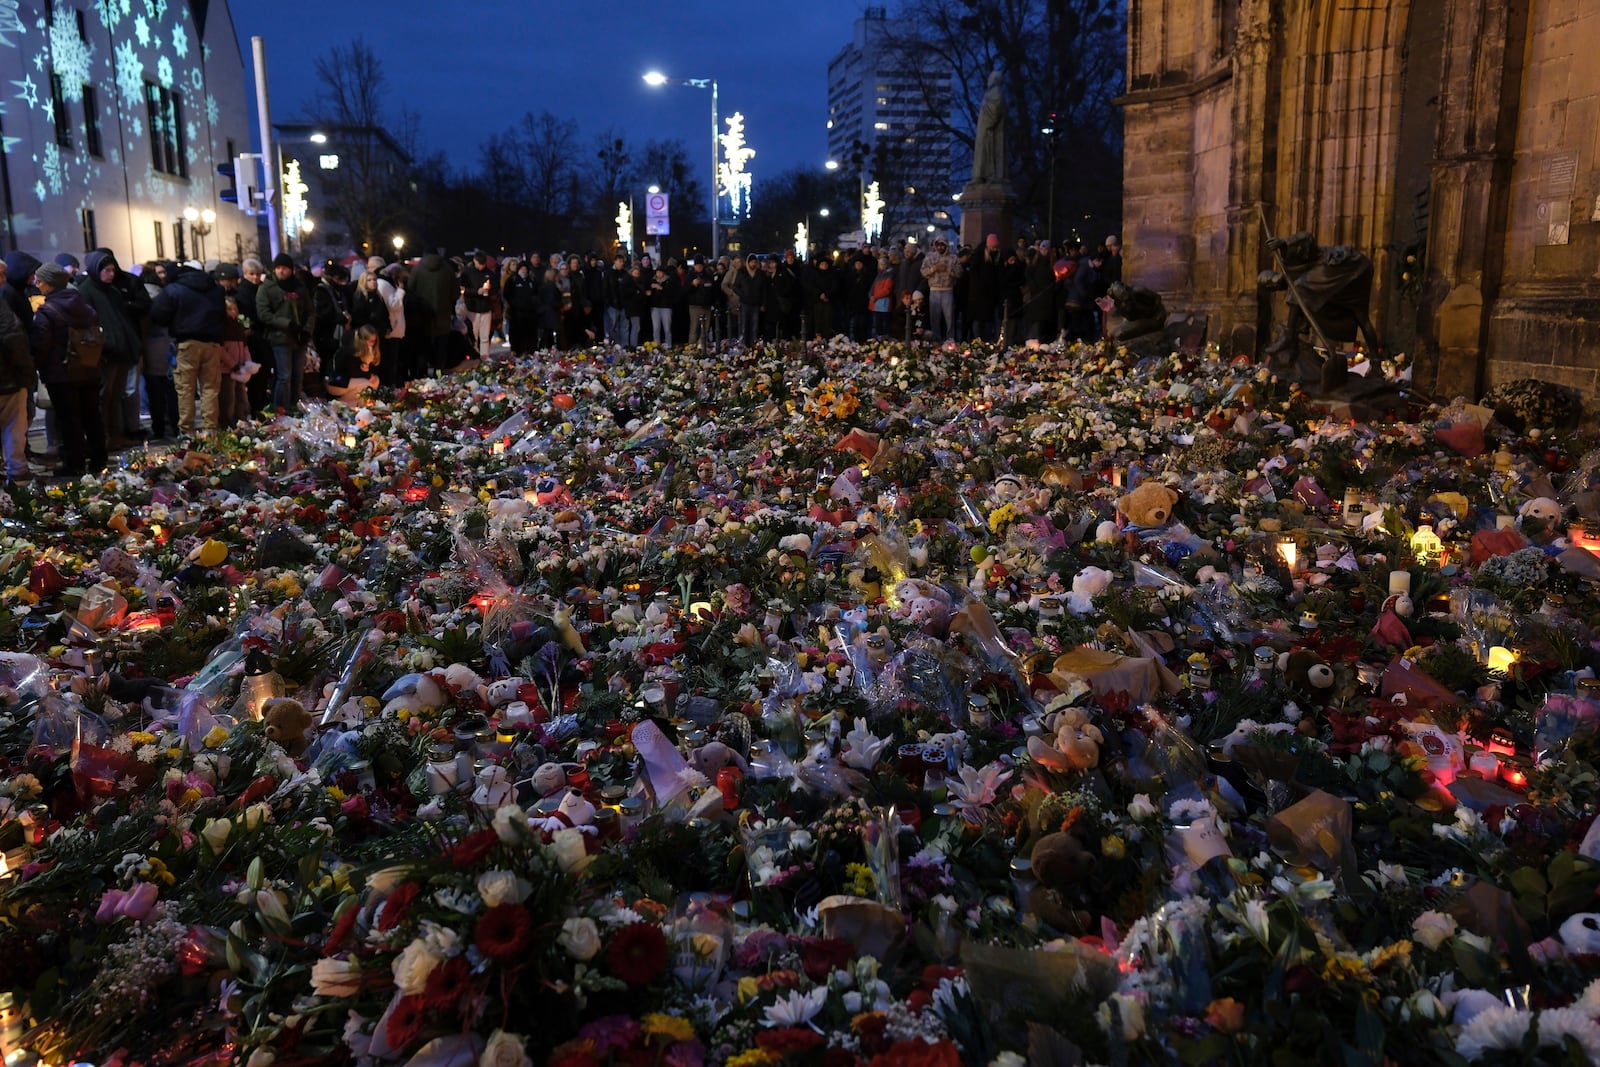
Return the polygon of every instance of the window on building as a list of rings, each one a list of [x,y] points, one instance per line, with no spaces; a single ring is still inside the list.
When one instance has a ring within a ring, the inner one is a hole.
[[[85,83],[83,89],[84,128],[86,147],[90,155],[97,158],[102,157],[103,151],[97,90],[93,85]],[[97,246],[89,245],[91,249]]]
[[[71,148],[73,144],[71,124],[61,78],[57,73],[51,72],[50,77],[50,96],[55,129],[55,141],[60,147]]]
[[[98,243],[94,209],[80,209],[80,222],[83,242],[82,247],[88,249],[99,248]]]
[[[159,260],[166,258],[165,238],[163,222],[160,220],[154,220],[153,224],[154,230],[155,254],[155,258]]]
[[[187,178],[188,174],[181,101],[170,90],[152,82],[146,82],[147,114],[152,151],[153,166],[157,171],[174,177]]]

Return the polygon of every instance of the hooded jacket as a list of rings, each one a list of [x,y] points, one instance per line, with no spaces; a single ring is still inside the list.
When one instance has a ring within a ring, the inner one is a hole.
[[[98,367],[88,368],[71,375],[66,367],[69,327],[83,328],[96,325],[98,320],[93,308],[77,289],[67,286],[49,293],[34,317],[30,332],[33,359],[45,384],[78,384],[99,383],[100,371]]]
[[[7,282],[0,289],[0,297],[14,313],[25,330],[31,327],[33,311],[26,294],[29,281],[42,262],[29,253],[20,250],[7,253],[3,259],[7,269]]]
[[[180,267],[174,276],[169,274],[167,283],[152,303],[150,314],[152,322],[167,327],[175,342],[196,341],[221,344],[226,318],[226,294],[211,275],[203,271]]]
[[[428,310],[420,325],[425,336],[438,337],[449,332],[460,287],[452,267],[442,256],[432,253],[423,257],[412,273],[411,290]]]
[[[267,340],[272,345],[293,347],[305,344],[311,337],[314,324],[313,302],[309,289],[298,274],[292,274],[288,280],[280,281],[274,272],[263,280],[255,296],[259,323],[265,327]]]
[[[8,303],[0,300],[0,395],[13,393],[32,386],[36,380],[29,334],[11,310]]]
[[[99,273],[106,263],[116,266],[116,260],[108,253],[96,251],[86,255],[84,269],[77,278],[76,286],[96,312],[105,335],[104,359],[114,364],[126,366],[139,362],[143,356],[143,343],[130,308],[127,293],[115,282],[109,285],[100,282]]]

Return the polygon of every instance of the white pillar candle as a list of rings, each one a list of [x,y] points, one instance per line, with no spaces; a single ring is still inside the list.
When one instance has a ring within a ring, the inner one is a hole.
[[[1403,570],[1398,570],[1390,572],[1388,591],[1390,595],[1409,595],[1411,588],[1411,575],[1409,571]]]

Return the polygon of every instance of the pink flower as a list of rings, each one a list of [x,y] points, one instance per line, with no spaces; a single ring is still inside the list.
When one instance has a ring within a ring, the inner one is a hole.
[[[97,909],[95,917],[97,922],[108,923],[119,917],[127,917],[141,923],[147,922],[159,897],[158,889],[153,883],[141,882],[129,891],[110,889],[104,895]]]

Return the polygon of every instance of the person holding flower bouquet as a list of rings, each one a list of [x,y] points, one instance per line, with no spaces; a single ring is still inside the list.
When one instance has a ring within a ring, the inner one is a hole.
[[[273,259],[273,275],[262,283],[257,296],[259,316],[273,349],[277,372],[274,405],[287,412],[297,406],[302,393],[305,370],[306,348],[312,335],[314,314],[309,296],[295,272],[295,261],[286,253],[281,253]]]

